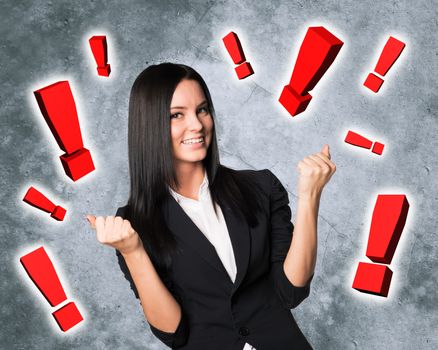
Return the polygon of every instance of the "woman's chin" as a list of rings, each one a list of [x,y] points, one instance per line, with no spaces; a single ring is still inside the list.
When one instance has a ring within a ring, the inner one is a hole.
[[[206,156],[206,151],[204,150],[196,150],[198,151],[193,151],[188,154],[190,152],[183,152],[186,154],[182,154],[175,158],[179,162],[183,162],[187,163],[203,161]]]

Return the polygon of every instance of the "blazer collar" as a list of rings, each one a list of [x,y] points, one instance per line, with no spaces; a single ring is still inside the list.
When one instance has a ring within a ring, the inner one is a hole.
[[[169,194],[164,201],[163,214],[169,228],[174,234],[177,240],[182,241],[189,246],[210,265],[216,269],[223,275],[225,280],[232,286],[232,293],[237,290],[243,279],[246,273],[249,261],[250,249],[250,235],[249,228],[246,222],[238,217],[229,207],[221,207],[226,223],[232,244],[237,268],[236,278],[233,284],[214,247],[194,223],[177,202],[174,197]]]

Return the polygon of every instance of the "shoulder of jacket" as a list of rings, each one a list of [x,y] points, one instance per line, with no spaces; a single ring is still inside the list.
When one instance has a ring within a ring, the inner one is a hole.
[[[271,191],[272,184],[275,176],[273,174],[269,169],[253,170],[255,169],[246,169],[242,170],[238,170],[239,173],[245,176],[248,176],[248,178],[254,181],[261,186],[264,191],[265,192],[269,194]]]
[[[273,173],[268,169],[263,169],[259,170],[255,169],[243,169],[241,170],[235,170],[238,172],[243,174],[247,174],[247,175],[261,178],[269,176]]]

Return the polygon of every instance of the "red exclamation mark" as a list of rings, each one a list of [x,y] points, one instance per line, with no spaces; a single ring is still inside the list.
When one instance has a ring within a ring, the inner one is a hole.
[[[254,72],[249,62],[245,62],[246,60],[240,41],[236,33],[231,32],[222,39],[226,48],[234,63],[239,65],[235,70],[239,79],[243,79],[253,74]]]
[[[75,102],[68,81],[60,81],[33,92],[37,101],[40,109],[47,123],[59,146],[66,153],[60,157],[65,172],[74,182],[95,169],[89,150],[83,147],[81,132]]]
[[[370,140],[364,137],[359,134],[352,131],[348,131],[344,141],[349,144],[360,147],[368,149],[371,149],[372,152],[377,154],[380,155],[384,152],[383,151],[385,145],[379,142],[374,142],[374,143]]]
[[[108,77],[111,71],[110,64],[107,63],[108,59],[107,50],[107,45],[106,36],[94,36],[89,39],[89,43],[94,57],[97,64],[97,71],[99,76],[104,76]]]
[[[378,195],[373,212],[367,249],[366,256],[374,262],[386,264],[390,264],[394,254],[406,221],[409,208],[409,204],[405,195],[382,195]],[[385,265],[360,262],[357,268],[352,287],[361,292],[387,297],[392,276],[392,271]]]
[[[312,97],[308,92],[313,89],[331,65],[342,47],[344,43],[323,27],[310,27],[307,32],[301,45],[289,84],[284,87],[280,97],[279,101],[293,117],[306,109]]]
[[[406,44],[391,36],[390,36],[386,43],[380,56],[377,64],[374,70],[377,73],[382,76],[385,76],[386,74],[393,65],[400,55],[404,48]],[[372,73],[370,73],[366,79],[363,85],[365,86],[374,92],[377,93],[384,81],[384,80]]]
[[[61,222],[65,217],[66,211],[63,207],[55,205],[46,197],[40,192],[31,186],[26,193],[23,199],[23,201],[33,206],[46,212],[51,213],[51,217]]]
[[[41,247],[28,254],[21,257],[20,261],[29,276],[34,283],[52,307],[56,306],[65,301],[67,298],[55,269],[51,261],[44,248]],[[65,332],[83,320],[82,316],[74,302],[70,302],[59,309],[52,313],[61,330]]]

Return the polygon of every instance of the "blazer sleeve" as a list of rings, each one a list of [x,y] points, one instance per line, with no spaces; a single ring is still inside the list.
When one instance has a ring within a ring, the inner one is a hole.
[[[313,273],[306,285],[301,287],[295,286],[288,279],[284,271],[283,264],[288,252],[292,240],[293,230],[294,227],[291,221],[291,211],[289,207],[289,201],[288,194],[284,187],[276,176],[270,170],[266,169],[269,174],[271,188],[270,199],[271,247],[271,277],[280,300],[285,308],[290,309],[294,308],[300,304],[310,294],[310,285],[313,278]]]
[[[166,273],[160,272],[156,270],[165,285],[181,306],[181,320],[175,332],[165,332],[158,329],[153,326],[147,321],[153,334],[167,346],[173,349],[177,349],[186,344],[189,332],[189,325],[187,316],[181,305],[181,300],[178,295],[175,294],[171,280]],[[129,283],[132,291],[137,299],[140,299],[137,289],[129,271],[129,269],[121,253],[116,249],[116,254],[120,268],[123,273],[125,278]],[[124,218],[125,208],[127,207],[122,207],[117,210],[116,216],[120,216]]]

